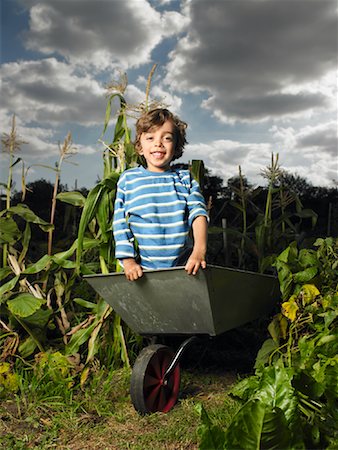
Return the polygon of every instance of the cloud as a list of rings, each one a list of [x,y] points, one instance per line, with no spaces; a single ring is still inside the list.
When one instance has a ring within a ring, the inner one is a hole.
[[[2,81],[2,108],[15,112],[25,123],[36,122],[43,124],[77,123],[86,126],[102,123],[105,105],[104,88],[88,74],[79,74],[74,67],[66,63],[58,61],[53,57],[41,60],[35,61],[23,61],[4,64],[1,71]]]
[[[188,1],[189,11],[191,21],[188,34],[178,42],[177,46],[171,53],[167,71],[166,82],[173,88],[186,92],[204,93],[208,96],[201,106],[212,111],[219,120],[225,122],[245,121],[252,122],[284,117],[293,117],[302,113],[329,107],[332,103],[332,98],[320,89],[320,80],[326,77],[328,72],[337,70],[337,6],[335,1],[300,1],[258,0],[225,1],[211,0],[207,1]]]
[[[272,148],[269,143],[250,143],[244,144],[238,141],[226,140],[213,140],[209,143],[197,144],[192,144],[188,145],[183,157],[183,160],[202,159],[206,167],[210,170],[212,174],[216,175],[226,180],[239,174],[239,166],[241,166],[242,173],[251,183],[264,184],[260,174],[261,169],[270,163]]]
[[[240,166],[243,175],[252,183],[260,185],[267,184],[261,175],[261,170],[270,164],[272,153],[279,153],[279,163],[282,169],[290,173],[299,175],[315,186],[332,186],[332,180],[337,180],[338,167],[337,156],[337,135],[335,122],[327,122],[314,127],[306,126],[298,130],[291,127],[285,128],[275,126],[271,128],[272,142],[253,143],[244,143],[234,140],[225,140],[221,139],[203,143],[187,145],[184,155],[182,160],[202,159],[207,167],[211,172],[227,181],[227,179],[238,175]]]
[[[338,167],[338,162],[337,158],[338,148],[337,126],[336,122],[331,121],[312,126],[308,125],[297,129],[290,127],[275,126],[270,129],[275,142],[274,147],[280,150],[282,166],[289,171],[297,174],[307,179],[314,185],[319,186],[324,186],[332,185],[332,180],[337,179]]]
[[[117,67],[125,70],[129,67],[137,67],[150,61],[152,50],[165,38],[177,33],[186,26],[186,20],[180,13],[173,11],[159,13],[145,0],[114,1],[100,0],[93,2],[92,0],[72,1],[64,0],[40,2],[36,0],[21,0],[30,10],[30,28],[25,34],[25,44],[27,48],[49,56],[56,54],[61,55],[69,62],[100,71]]]

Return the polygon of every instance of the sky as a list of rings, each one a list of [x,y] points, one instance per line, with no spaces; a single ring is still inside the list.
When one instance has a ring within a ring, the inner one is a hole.
[[[302,177],[315,186],[336,186],[338,179],[337,121],[338,5],[336,0],[21,0],[1,0],[1,93],[0,116],[2,133],[9,133],[12,119],[15,113],[18,136],[25,142],[17,154],[25,163],[27,183],[42,178],[53,181],[55,172],[40,165],[54,167],[60,156],[59,146],[70,131],[75,154],[62,164],[61,182],[71,189],[78,187],[92,188],[103,175],[102,154],[104,147],[99,141],[103,128],[107,98],[107,85],[125,73],[128,79],[125,97],[132,106],[144,101],[147,78],[153,65],[157,63],[149,99],[162,103],[188,124],[187,134],[188,144],[179,163],[201,158],[212,174],[227,180],[237,175],[240,167],[243,175],[253,184],[264,185],[262,169],[271,164],[271,157],[278,154],[281,167],[291,173]],[[2,152],[0,158],[0,183],[6,182],[8,174],[8,155]],[[112,120],[104,139],[110,143],[114,125]],[[18,163],[14,168],[18,191],[21,170]],[[135,113],[128,121],[134,129],[135,117]]]

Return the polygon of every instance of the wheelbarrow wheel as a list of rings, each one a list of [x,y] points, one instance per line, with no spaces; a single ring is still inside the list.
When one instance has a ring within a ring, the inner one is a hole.
[[[179,392],[180,382],[180,369],[178,364],[172,372],[164,380],[164,375],[174,356],[174,352],[167,346],[157,344],[155,345],[150,345],[142,350],[135,362],[132,372],[130,390],[131,400],[136,410],[141,414],[146,414],[156,412],[167,412],[176,404]]]

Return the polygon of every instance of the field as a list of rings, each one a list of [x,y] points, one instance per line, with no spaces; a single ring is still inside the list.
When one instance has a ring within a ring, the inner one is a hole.
[[[23,399],[19,401],[9,400],[2,403],[0,409],[1,421],[0,425],[1,449],[69,449],[73,450],[116,449],[198,449],[198,436],[197,432],[200,422],[195,406],[201,401],[208,410],[209,415],[222,425],[229,422],[239,404],[227,394],[236,379],[236,375],[232,372],[224,374],[212,372],[197,373],[190,370],[183,370],[180,398],[175,408],[167,414],[158,413],[142,417],[137,414],[130,401],[129,390],[130,371],[123,369],[109,374],[109,381],[103,379],[88,391],[76,393],[68,404],[62,402],[62,398],[43,398],[34,400],[34,394],[27,404]]]

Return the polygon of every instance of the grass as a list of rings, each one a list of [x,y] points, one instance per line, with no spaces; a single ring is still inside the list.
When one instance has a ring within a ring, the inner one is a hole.
[[[64,382],[45,379],[39,383],[37,379],[26,377],[22,382],[19,393],[14,397],[2,401],[0,405],[0,448],[17,450],[26,449],[101,449],[131,449],[135,450],[152,449],[197,449],[199,418],[194,406],[201,401],[216,422],[228,424],[238,407],[237,402],[226,393],[236,380],[235,374],[202,373],[188,369],[182,370],[181,392],[178,404],[167,414],[158,413],[142,417],[137,414],[130,401],[129,390],[130,370],[122,369],[109,372],[103,369],[98,369],[84,389],[71,388]]]

